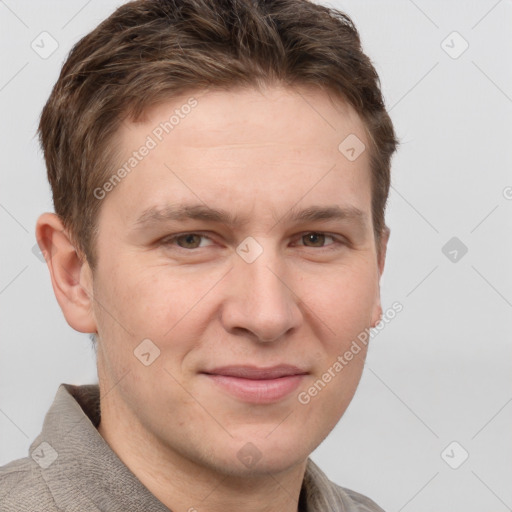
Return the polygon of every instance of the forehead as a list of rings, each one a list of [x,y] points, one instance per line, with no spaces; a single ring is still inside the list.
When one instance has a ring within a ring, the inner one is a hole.
[[[130,201],[126,214],[131,218],[159,205],[165,206],[173,202],[202,202],[216,208],[226,209],[243,207],[247,210],[254,210],[256,198],[274,211],[291,208],[304,199],[318,203],[323,197],[326,204],[346,203],[363,210],[370,204],[369,152],[361,149],[368,147],[365,127],[361,119],[351,106],[317,89],[296,89],[272,87],[264,89],[215,90],[185,94],[147,110],[139,122],[124,122],[117,136],[118,158],[116,163],[119,168],[132,159],[133,167],[111,195],[112,199]],[[358,153],[355,159],[346,154],[347,141]]]
[[[213,89],[184,93],[166,102],[159,103],[145,110],[139,122],[126,121],[119,132],[121,140],[126,140],[136,129],[152,134],[157,139],[179,139],[180,135],[186,137],[196,135],[196,143],[206,145],[224,144],[256,143],[262,141],[302,143],[307,146],[312,139],[312,135],[323,131],[325,146],[335,143],[346,131],[360,134],[362,139],[366,137],[365,125],[355,110],[350,104],[328,92],[312,86],[262,86],[258,87],[237,87],[227,90]],[[289,130],[283,131],[283,126]]]

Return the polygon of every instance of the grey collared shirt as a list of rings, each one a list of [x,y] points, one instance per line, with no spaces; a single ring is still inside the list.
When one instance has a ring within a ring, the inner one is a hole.
[[[97,430],[100,420],[99,389],[97,385],[74,386],[67,384],[60,384],[54,400],[46,415],[42,431],[29,448],[29,456],[12,462],[0,468],[0,512],[169,512],[168,508],[159,501],[137,478],[112,450]],[[300,495],[299,512],[385,512],[371,500],[353,491],[342,488],[331,482],[312,460],[308,460]]]

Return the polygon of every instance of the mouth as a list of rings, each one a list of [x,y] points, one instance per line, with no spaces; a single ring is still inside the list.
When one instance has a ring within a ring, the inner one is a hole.
[[[218,386],[224,392],[244,402],[256,404],[268,404],[277,402],[287,397],[297,388],[308,373],[307,371],[291,365],[280,365],[266,368],[250,366],[226,366],[202,372],[212,382]]]

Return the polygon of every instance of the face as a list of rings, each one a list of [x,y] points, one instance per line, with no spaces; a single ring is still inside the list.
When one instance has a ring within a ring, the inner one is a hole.
[[[344,356],[360,333],[379,320],[381,311],[379,295],[380,272],[371,217],[371,189],[368,150],[351,160],[337,147],[351,133],[368,147],[363,124],[353,109],[321,92],[273,87],[262,90],[213,91],[179,98],[148,111],[143,123],[125,123],[118,135],[119,167],[134,158],[114,185],[103,187],[97,244],[98,263],[93,275],[93,315],[99,337],[97,357],[103,410],[110,408],[123,423],[143,435],[148,446],[158,447],[158,453],[178,457],[222,473],[239,474],[285,470],[304,460],[334,427],[346,409],[359,382],[366,353],[365,345],[348,361]]]

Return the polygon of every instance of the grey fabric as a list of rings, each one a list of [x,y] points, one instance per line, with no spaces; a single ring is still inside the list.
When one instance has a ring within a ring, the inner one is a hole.
[[[109,447],[97,430],[100,421],[99,390],[97,385],[74,386],[67,384],[60,384],[54,400],[45,418],[42,432],[29,447],[29,456],[12,462],[0,468],[0,512],[170,512],[167,508],[147,489]],[[385,512],[371,500],[353,491],[342,488],[331,482],[312,460],[308,459],[299,502],[299,512],[339,511],[344,512]]]

